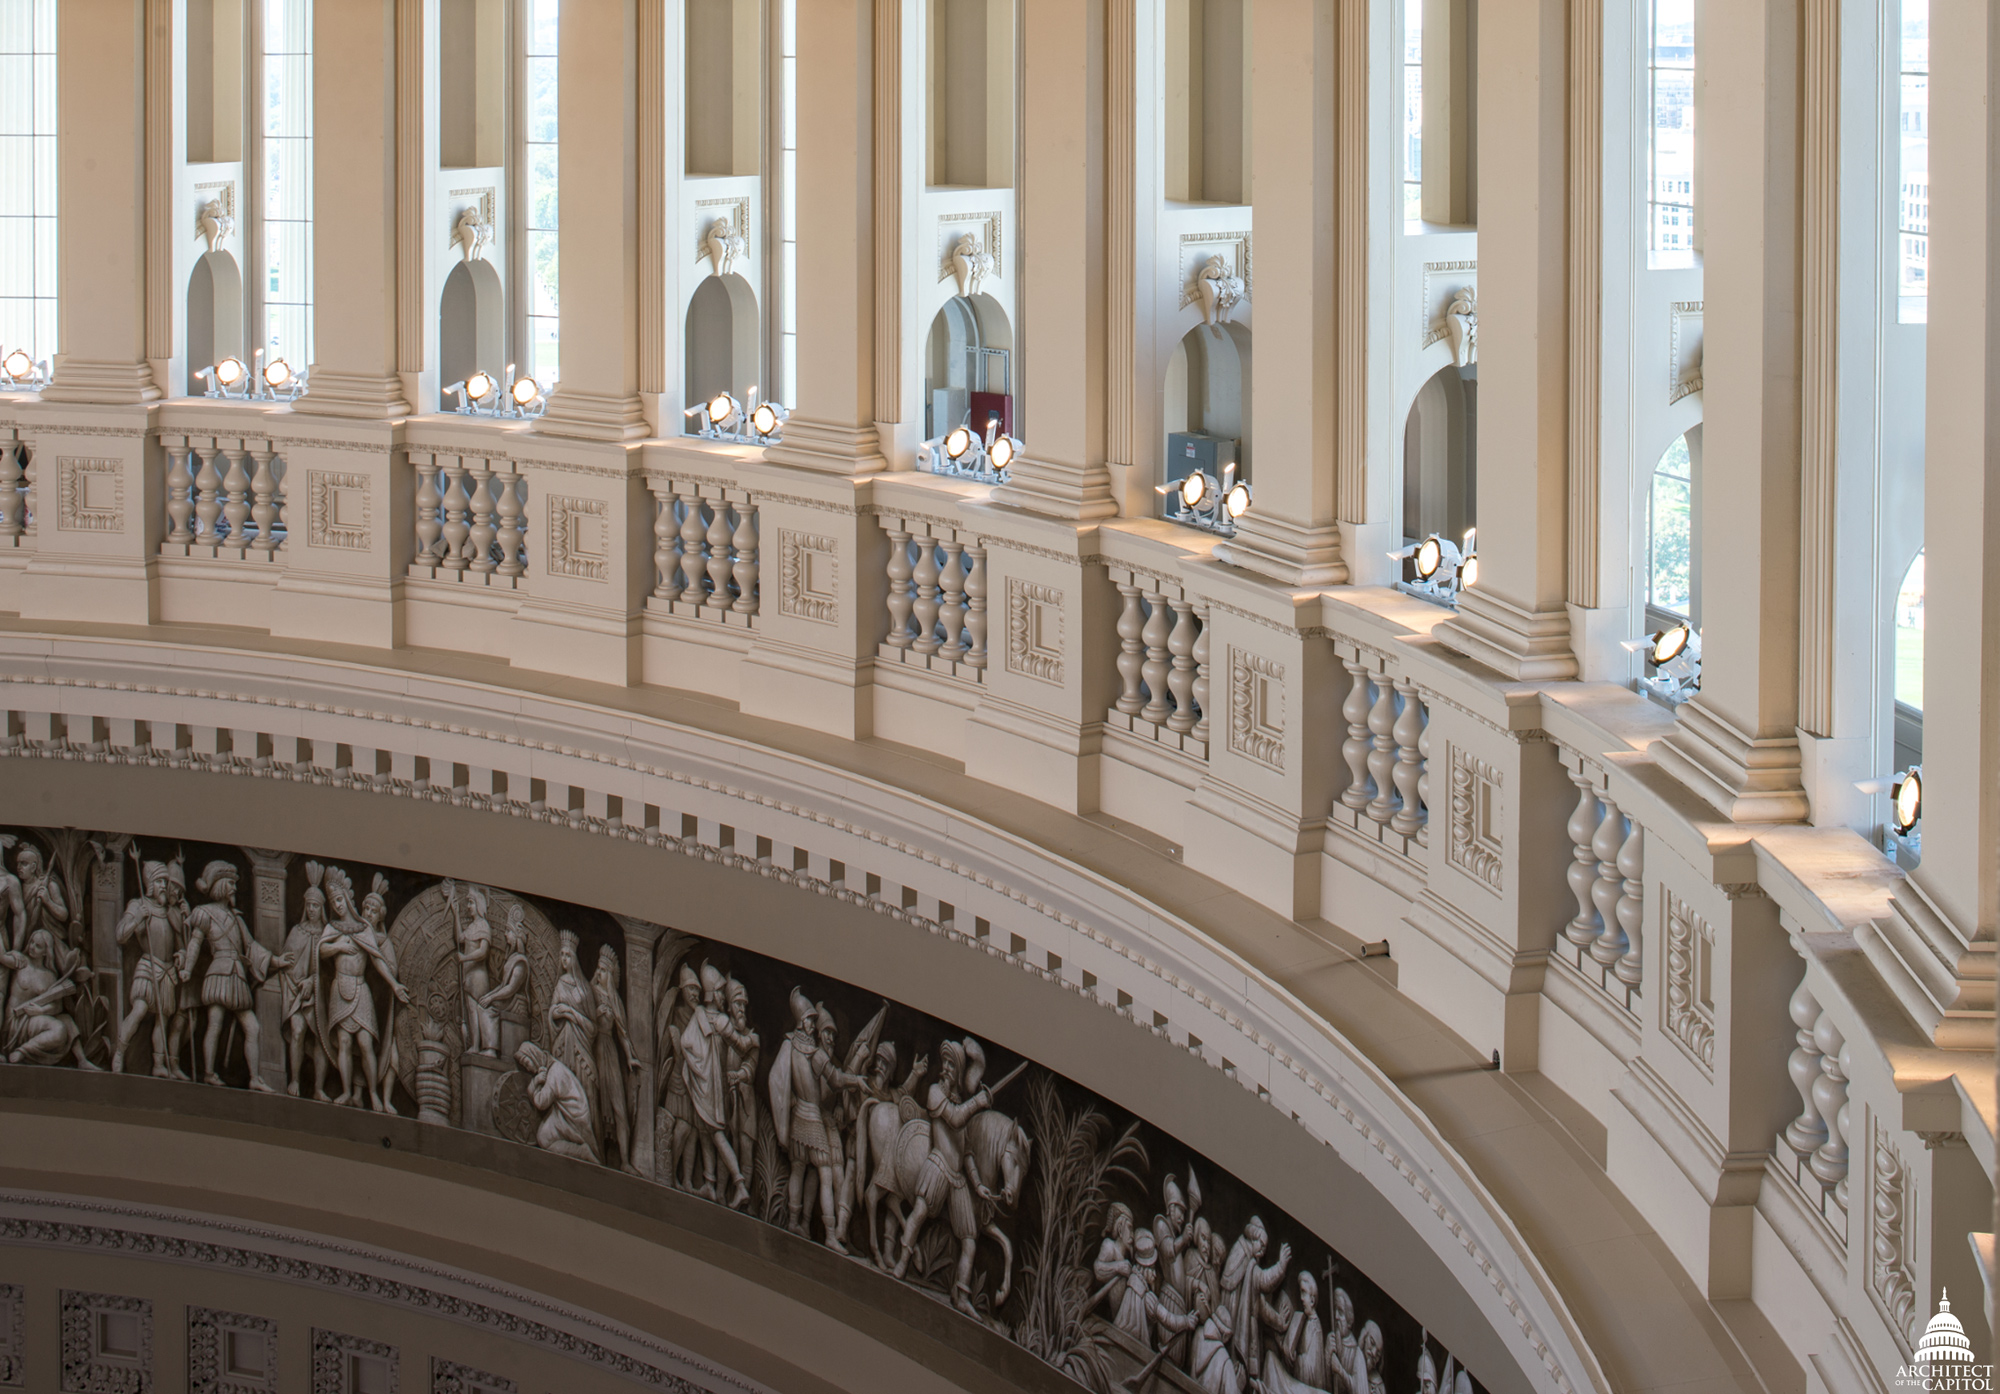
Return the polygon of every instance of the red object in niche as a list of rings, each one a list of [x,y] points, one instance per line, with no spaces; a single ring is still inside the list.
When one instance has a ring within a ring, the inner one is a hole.
[[[1014,435],[1012,420],[1012,399],[1010,394],[974,391],[969,393],[969,425],[983,437],[986,426],[991,416],[998,415],[1001,422],[1001,434]]]

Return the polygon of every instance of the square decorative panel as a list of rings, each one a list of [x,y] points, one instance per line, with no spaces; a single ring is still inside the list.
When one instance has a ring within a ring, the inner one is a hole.
[[[149,1394],[154,1386],[152,1367],[152,1303],[142,1299],[102,1294],[65,1291],[60,1294],[62,1390],[74,1394]]]
[[[519,1394],[516,1381],[478,1371],[468,1366],[433,1356],[431,1363],[431,1394]]]
[[[748,240],[750,236],[751,200],[745,196],[696,200],[697,211],[694,261],[698,263],[709,260],[708,240],[710,231],[718,220],[725,218],[729,220],[735,234]]]
[[[1703,337],[1704,301],[1673,302],[1670,308],[1670,363],[1669,405],[1703,389]]]
[[[58,530],[81,532],[116,532],[124,529],[124,464],[119,460],[58,457]]]
[[[1229,750],[1278,771],[1284,770],[1286,715],[1286,703],[1283,666],[1271,660],[1230,647],[1229,654],[1230,712],[1227,742]]]
[[[1064,682],[1063,646],[1064,634],[1063,593],[1055,588],[1010,577],[1007,584],[1008,616],[1006,666],[1009,671],[1059,686]]]
[[[553,495],[548,499],[549,521],[549,570],[554,574],[602,582],[608,581],[609,572],[610,530],[608,507],[606,500]]]
[[[836,539],[779,529],[778,534],[780,558],[780,613],[824,624],[837,624],[838,606],[838,560]]]
[[[1714,1060],[1715,1022],[1711,986],[1715,934],[1711,925],[1669,889],[1663,896],[1664,937],[1667,986],[1663,1007],[1665,1029],[1703,1069],[1712,1072]]]
[[[313,1333],[312,1394],[398,1394],[398,1352],[395,1347],[345,1334],[316,1329]]]
[[[1004,216],[998,211],[940,214],[938,219],[937,250],[940,282],[953,279],[955,273],[951,253],[963,234],[970,232],[980,240],[981,249],[993,258],[994,271],[990,274],[997,278],[1004,275],[1002,252]]]
[[[1223,256],[1228,274],[1243,280],[1245,299],[1249,297],[1252,280],[1252,234],[1248,231],[1221,232],[1190,232],[1181,235],[1177,271],[1180,294],[1178,309],[1196,303],[1199,292],[1194,270],[1215,255]]]
[[[22,1387],[25,1383],[25,1290],[17,1285],[0,1284],[0,1387]]]
[[[1503,778],[1498,770],[1459,747],[1452,746],[1450,764],[1451,790],[1451,814],[1447,861],[1497,894],[1501,889],[1504,843],[1501,831],[1500,787]]]
[[[371,546],[371,495],[368,476],[358,474],[308,469],[308,545],[319,548],[366,550]]]
[[[277,1387],[277,1325],[271,1319],[190,1306],[187,1310],[188,1336],[188,1394],[275,1394]]]
[[[1446,338],[1445,312],[1459,290],[1468,286],[1477,287],[1479,266],[1475,259],[1443,262],[1426,262],[1423,267],[1420,312],[1421,348]]]

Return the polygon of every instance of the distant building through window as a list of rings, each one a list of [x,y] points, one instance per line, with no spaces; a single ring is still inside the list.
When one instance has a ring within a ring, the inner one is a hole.
[[[1694,0],[1651,0],[1649,59],[1649,261],[1656,266],[1691,265],[1696,251],[1694,211],[1695,91]]]
[[[1928,0],[1903,0],[1901,9],[1900,58],[1898,238],[1898,320],[1903,323],[1925,323],[1927,318],[1928,195]]]
[[[265,325],[262,345],[269,360],[283,358],[296,370],[311,364],[313,352],[313,123],[312,0],[265,0],[262,33],[262,101],[264,180],[263,260]]]
[[[527,0],[525,34],[524,170],[525,176],[524,221],[527,295],[525,370],[546,387],[560,378],[559,264],[558,257],[558,51],[560,0]]]
[[[57,187],[56,28],[57,0],[0,0],[0,353],[22,348],[35,360],[53,357],[57,349]]]

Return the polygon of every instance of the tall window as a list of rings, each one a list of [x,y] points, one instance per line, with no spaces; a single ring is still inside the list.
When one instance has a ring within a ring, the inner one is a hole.
[[[1649,79],[1649,253],[1654,266],[1690,265],[1694,256],[1695,53],[1694,48],[1694,0],[1651,0]]]
[[[264,346],[268,359],[283,358],[297,370],[311,363],[313,348],[312,62],[311,57],[312,0],[265,0],[262,40],[263,155],[265,168],[263,245],[265,323]]]
[[[1686,435],[1676,439],[1660,459],[1653,473],[1648,512],[1648,609],[1679,620],[1692,621],[1694,484],[1692,459]]]
[[[1406,223],[1418,223],[1422,216],[1423,44],[1424,0],[1404,0],[1404,58],[1403,62],[1405,110],[1404,163],[1404,210]]]
[[[1907,571],[1898,593],[1894,613],[1894,695],[1896,702],[1920,713],[1923,708],[1925,564],[1924,552],[1920,549]]]
[[[1927,320],[1928,174],[1928,0],[1904,0],[1901,7],[1899,136],[1898,257],[1899,322],[1923,324]]]
[[[37,361],[55,354],[57,326],[56,21],[57,0],[0,0],[0,350],[23,348]]]
[[[559,265],[558,260],[558,50],[560,0],[526,0],[523,168],[525,172],[524,220],[527,296],[525,370],[546,386],[560,379]]]
[[[797,154],[796,71],[797,0],[783,0],[780,16],[780,245],[779,293],[780,347],[776,386],[766,396],[785,402],[797,401],[797,359],[796,270],[797,248],[796,174]]]

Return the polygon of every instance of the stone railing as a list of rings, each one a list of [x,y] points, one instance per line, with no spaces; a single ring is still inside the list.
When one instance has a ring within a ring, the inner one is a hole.
[[[21,436],[18,427],[0,424],[0,549],[16,549],[31,545],[35,528],[34,501],[35,481],[34,453],[28,441]]]
[[[884,571],[887,581],[888,628],[878,648],[878,661],[914,666],[976,684],[983,682],[988,663],[989,616],[986,542],[981,536],[935,520],[885,514],[877,519],[888,544]]]
[[[1209,623],[1205,605],[1178,580],[1116,565],[1107,568],[1122,603],[1116,625],[1118,694],[1105,718],[1107,728],[1130,733],[1206,762],[1211,734],[1209,710],[1211,694]]]
[[[411,577],[512,589],[528,569],[526,484],[509,459],[444,453],[412,447],[407,453],[415,478],[415,553],[408,570]]]
[[[1560,930],[1563,942],[1559,961],[1629,1012],[1633,1010],[1641,988],[1644,961],[1643,924],[1644,833],[1638,823],[1622,813],[1607,792],[1604,774],[1595,762],[1563,750],[1565,767],[1579,794],[1565,828],[1573,848],[1565,876],[1578,910]],[[1689,1023],[1686,1030],[1702,1038],[1702,1049],[1711,1049],[1714,1026],[1707,960],[1690,961],[1706,951],[1677,934],[1666,944],[1666,952],[1676,957],[1675,982],[1699,983],[1691,990],[1684,988],[1670,1010]]]
[[[757,502],[745,491],[710,481],[661,475],[648,477],[648,487],[656,510],[653,522],[655,585],[645,604],[649,610],[716,624],[754,628],[760,604],[760,557]]]
[[[1430,771],[1429,717],[1423,692],[1412,678],[1398,673],[1389,659],[1358,646],[1335,644],[1347,677],[1346,695],[1340,705],[1346,735],[1339,748],[1347,779],[1330,816],[1339,827],[1372,839],[1403,856],[1416,859],[1429,843],[1429,821],[1433,794]],[[1482,791],[1468,765],[1455,772],[1449,794],[1455,826],[1468,830],[1463,840],[1470,856],[1482,860],[1500,855],[1485,830],[1491,811],[1481,806]]]
[[[165,479],[166,531],[159,550],[162,556],[271,562],[287,544],[286,462],[268,437],[163,434],[159,442],[169,462]],[[115,515],[110,495],[121,483],[115,461],[87,462],[101,468],[101,481],[85,469],[62,481],[60,507],[83,518]],[[105,492],[105,505],[91,508],[92,488]]]

